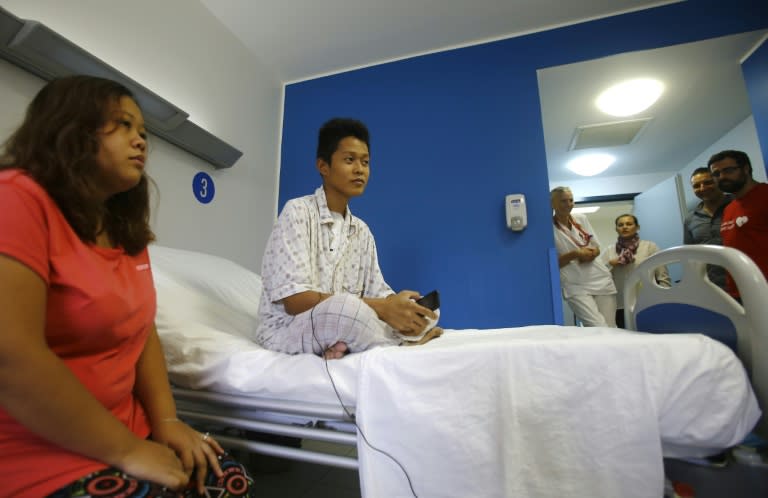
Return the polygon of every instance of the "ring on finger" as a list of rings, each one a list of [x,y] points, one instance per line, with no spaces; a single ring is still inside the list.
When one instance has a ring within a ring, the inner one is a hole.
[[[203,442],[207,442],[208,441],[210,437],[210,433],[208,432],[206,432],[206,433],[202,435],[202,440]]]

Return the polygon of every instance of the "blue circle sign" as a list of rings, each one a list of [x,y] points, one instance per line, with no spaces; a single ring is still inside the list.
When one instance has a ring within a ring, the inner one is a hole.
[[[192,184],[194,194],[196,198],[200,203],[205,204],[209,203],[213,200],[215,193],[215,186],[212,178],[206,172],[199,172],[194,176]]]

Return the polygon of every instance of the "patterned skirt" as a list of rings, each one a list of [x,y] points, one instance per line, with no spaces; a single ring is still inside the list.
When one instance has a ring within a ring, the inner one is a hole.
[[[185,490],[177,491],[170,490],[150,481],[139,480],[125,474],[114,468],[107,468],[88,475],[50,494],[49,498],[97,497],[102,498],[112,497],[129,498],[192,498],[200,496],[193,478]],[[223,475],[219,479],[212,471],[207,473],[205,485],[207,496],[219,498],[232,498],[239,497],[250,498],[255,496],[254,483],[244,467],[226,454],[219,457],[219,462]]]

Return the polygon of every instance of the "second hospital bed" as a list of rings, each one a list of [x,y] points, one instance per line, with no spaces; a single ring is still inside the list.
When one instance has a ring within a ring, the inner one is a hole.
[[[291,458],[358,469],[363,497],[508,497],[614,496],[659,498],[663,490],[663,457],[704,456],[739,443],[758,421],[761,414],[744,368],[732,351],[718,342],[697,334],[653,335],[606,328],[583,328],[546,325],[506,329],[446,331],[443,337],[419,347],[382,347],[329,362],[312,355],[287,355],[262,349],[248,338],[256,324],[261,285],[259,276],[225,259],[194,252],[154,246],[149,249],[158,297],[157,328],[163,343],[181,417],[192,423],[223,428],[216,434],[223,445]],[[358,458],[316,453],[249,439],[252,431],[356,446]]]

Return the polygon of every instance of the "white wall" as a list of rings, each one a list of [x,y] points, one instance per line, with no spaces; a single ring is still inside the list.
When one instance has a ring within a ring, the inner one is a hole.
[[[609,246],[615,244],[617,237],[617,233],[615,227],[615,218],[601,217],[596,217],[592,215],[587,215],[594,230],[594,234],[598,239],[600,243],[601,251],[605,252]],[[631,209],[625,212],[631,213]]]
[[[690,209],[701,201],[695,197],[690,184],[691,173],[698,167],[706,167],[710,157],[716,153],[727,149],[744,151],[749,156],[753,171],[753,178],[760,182],[766,182],[766,171],[760,146],[757,136],[754,119],[751,115],[700,154],[680,171],[683,181],[685,200],[686,206]]]
[[[277,193],[277,164],[282,93],[282,85],[200,2],[187,0],[137,0],[129,2],[110,0],[71,0],[65,3],[58,0],[2,0],[1,5],[17,17],[39,21],[190,114],[190,120],[242,151],[244,156],[230,169],[216,170],[209,164],[158,138],[151,140],[148,171],[158,184],[160,193],[153,217],[153,227],[161,244],[207,252],[228,258],[259,271],[264,247],[275,217]],[[4,140],[21,119],[25,106],[44,82],[0,60],[0,98],[2,102],[0,117],[0,136]],[[208,205],[199,204],[192,193],[191,179],[199,171],[208,172],[215,180],[216,195]]]

